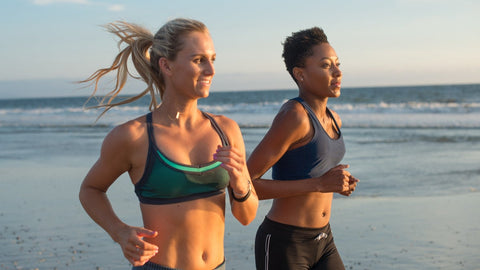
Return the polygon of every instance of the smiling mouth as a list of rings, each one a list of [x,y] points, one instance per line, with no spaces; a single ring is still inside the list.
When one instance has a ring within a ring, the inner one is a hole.
[[[199,80],[199,82],[203,84],[209,84],[207,85],[211,84],[211,80],[205,79]]]

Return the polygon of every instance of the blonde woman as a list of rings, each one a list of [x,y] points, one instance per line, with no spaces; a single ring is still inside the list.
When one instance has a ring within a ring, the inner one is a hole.
[[[120,245],[124,255],[136,269],[225,269],[225,263],[223,243],[224,239],[226,188],[228,188],[232,214],[245,226],[255,218],[258,201],[246,167],[244,143],[238,125],[226,117],[201,111],[197,105],[198,98],[207,98],[214,74],[215,49],[208,30],[202,22],[188,19],[174,19],[162,26],[155,35],[140,26],[124,22],[111,23],[106,28],[120,38],[120,43],[125,45],[111,66],[97,71],[85,81],[95,83],[95,93],[100,79],[109,72],[117,71],[117,84],[106,103],[100,104],[107,109],[133,101],[147,94],[151,95],[150,113],[117,126],[104,139],[99,158],[87,174],[80,188],[80,200],[87,213]],[[144,228],[131,226],[121,221],[114,212],[106,195],[107,189],[126,171],[129,175],[139,199]],[[127,61],[130,57],[141,79],[148,85],[140,94],[125,101],[114,103],[114,99],[121,91],[128,74]],[[161,96],[161,103],[157,101],[156,96]]]

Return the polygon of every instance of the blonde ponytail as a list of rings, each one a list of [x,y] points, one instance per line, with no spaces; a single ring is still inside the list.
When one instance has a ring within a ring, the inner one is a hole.
[[[158,62],[161,57],[165,57],[169,60],[175,60],[178,51],[182,49],[182,36],[194,31],[205,32],[209,32],[204,24],[195,20],[178,18],[168,22],[158,30],[155,36],[148,30],[138,25],[121,21],[107,24],[105,27],[109,32],[114,34],[120,38],[118,46],[121,50],[114,60],[110,67],[99,69],[86,79],[78,83],[90,83],[95,85],[93,92],[87,102],[95,95],[98,89],[98,85],[101,78],[112,71],[117,71],[115,85],[114,89],[107,93],[94,108],[105,108],[97,120],[110,109],[117,106],[133,102],[148,94],[152,97],[149,108],[152,112],[159,104],[157,100],[157,93],[162,99],[165,88],[164,80],[159,68]],[[148,85],[141,93],[134,96],[118,102],[113,102],[124,87],[128,77],[142,80]],[[133,76],[128,69],[128,60],[130,57],[136,70],[140,77]],[[125,43],[126,47],[122,49],[121,48]]]

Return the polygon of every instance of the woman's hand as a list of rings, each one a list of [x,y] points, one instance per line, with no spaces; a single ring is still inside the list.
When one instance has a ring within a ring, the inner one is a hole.
[[[216,152],[213,156],[214,160],[222,162],[221,166],[228,171],[230,179],[229,186],[233,193],[230,197],[231,209],[232,213],[239,222],[244,225],[248,225],[255,217],[258,206],[258,198],[251,182],[244,155],[237,149],[230,146],[218,146]]]
[[[143,240],[144,237],[151,238],[156,237],[158,233],[144,228],[134,227],[128,226],[124,226],[119,232],[115,240],[120,246],[126,259],[134,266],[141,266],[143,265],[158,253],[158,247],[154,245]]]
[[[216,152],[213,156],[214,160],[222,162],[221,166],[228,171],[230,178],[230,182],[229,184],[235,194],[246,194],[248,191],[250,183],[249,184],[250,178],[246,165],[245,157],[241,154],[234,148],[230,146],[218,146]]]
[[[318,191],[323,192],[333,192],[338,193],[345,196],[349,196],[354,191],[359,180],[351,175],[348,171],[344,170],[350,166],[342,164],[331,169],[323,175],[317,179],[318,183]]]
[[[355,190],[356,186],[359,181],[359,180],[351,175],[349,177],[349,186],[347,191],[339,192],[339,194],[346,196],[350,196]]]

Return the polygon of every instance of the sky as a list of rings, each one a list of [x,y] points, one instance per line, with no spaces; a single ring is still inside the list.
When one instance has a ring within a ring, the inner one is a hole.
[[[90,95],[92,88],[82,88],[73,82],[87,77],[97,69],[109,65],[118,52],[117,39],[100,27],[110,22],[121,20],[140,24],[154,33],[168,20],[178,17],[192,18],[204,22],[209,29],[214,42],[217,55],[215,64],[216,72],[211,91],[294,89],[295,85],[286,71],[281,55],[283,40],[293,32],[315,26],[323,28],[340,59],[343,74],[342,87],[368,87],[480,83],[480,0],[333,0],[329,1],[237,0],[168,1],[160,0],[7,0],[0,3],[0,22],[2,26],[0,41],[0,98]],[[125,91],[126,95],[142,89],[142,83],[131,81]]]

